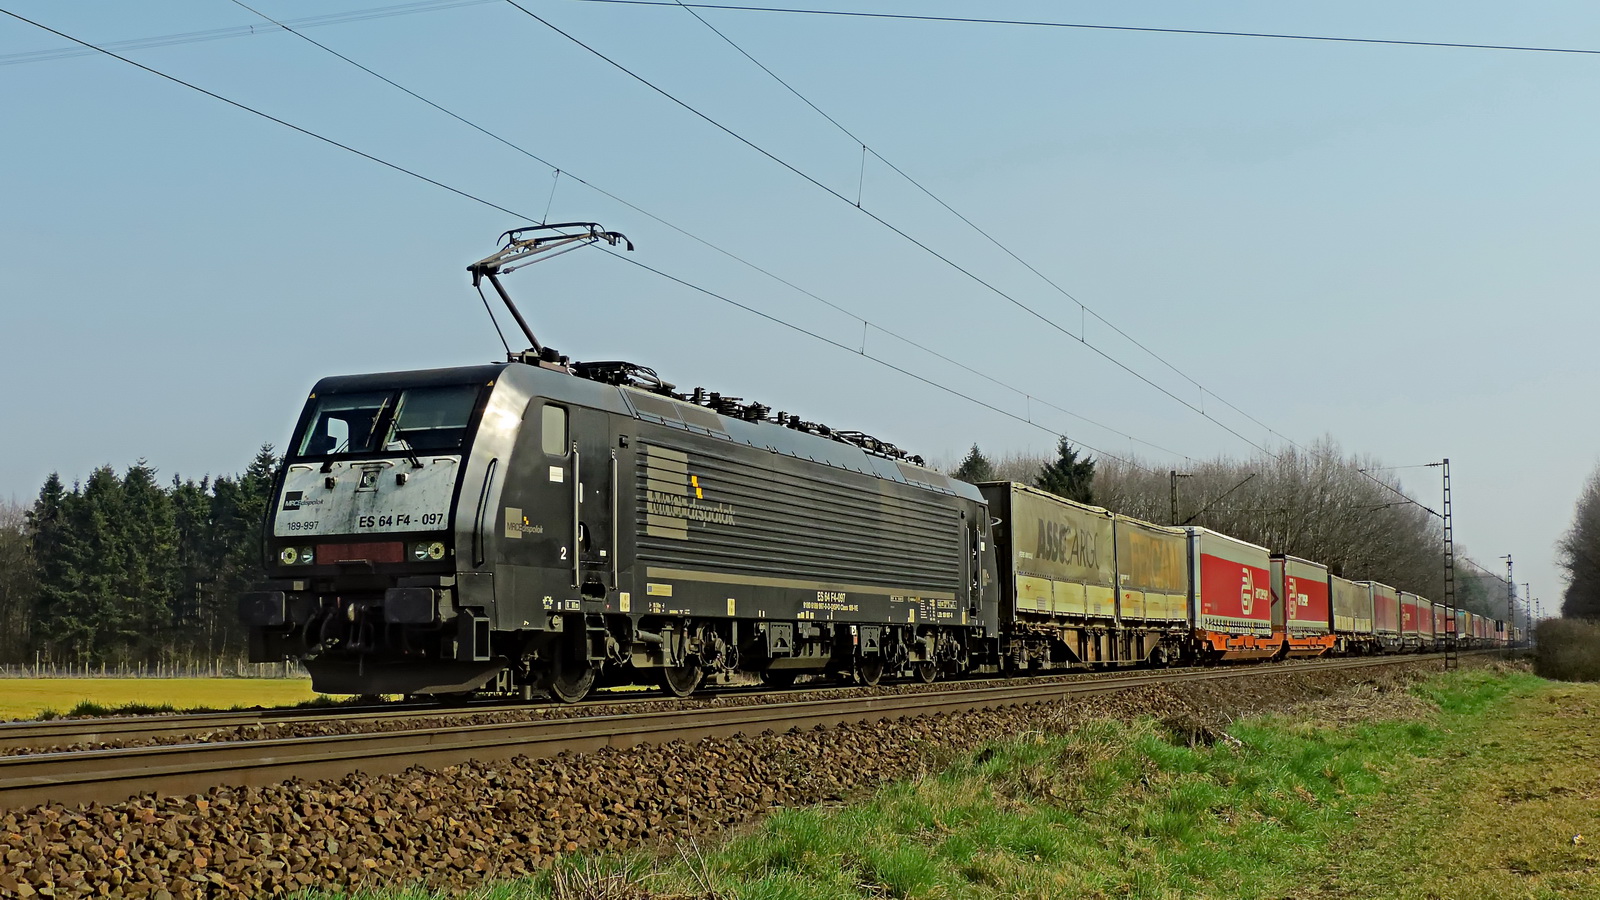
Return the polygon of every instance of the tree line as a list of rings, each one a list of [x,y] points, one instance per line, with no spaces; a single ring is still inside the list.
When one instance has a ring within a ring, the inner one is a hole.
[[[261,578],[261,527],[280,460],[266,444],[241,475],[159,481],[157,470],[142,460],[120,474],[107,464],[68,488],[57,473],[49,476],[31,507],[0,506],[0,663],[124,667],[187,665],[243,657],[245,634],[236,619],[234,595]]]
[[[992,480],[1020,481],[1061,496],[1154,523],[1201,526],[1281,552],[1327,564],[1332,573],[1357,580],[1376,580],[1442,603],[1445,596],[1445,550],[1441,521],[1426,509],[1406,499],[1400,482],[1384,475],[1377,459],[1347,455],[1328,437],[1303,450],[1294,447],[1245,459],[1222,457],[1187,464],[1183,471],[1161,470],[1136,460],[1094,459],[1084,456],[1063,437],[1053,457],[1023,454],[990,459],[975,443],[950,475],[974,483]],[[1467,564],[1462,546],[1457,545],[1456,600],[1458,607],[1497,619],[1506,619],[1508,589],[1505,580]],[[1592,484],[1596,586],[1600,588],[1600,477]]]

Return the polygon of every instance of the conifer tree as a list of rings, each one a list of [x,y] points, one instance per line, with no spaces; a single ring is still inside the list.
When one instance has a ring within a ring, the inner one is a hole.
[[[1093,482],[1095,470],[1095,462],[1092,458],[1080,457],[1077,450],[1071,446],[1067,438],[1063,436],[1058,443],[1058,459],[1041,467],[1035,482],[1036,487],[1064,498],[1087,504],[1093,504]]]
[[[155,470],[142,459],[124,473],[121,485],[121,513],[112,531],[118,546],[121,566],[114,580],[119,609],[116,614],[118,632],[112,643],[117,653],[129,662],[155,663],[159,657],[171,655],[174,599],[181,575],[178,566],[178,538],[170,495],[155,481]]]
[[[994,480],[993,464],[980,450],[977,444],[973,444],[969,452],[960,464],[953,476],[957,479],[975,484]]]

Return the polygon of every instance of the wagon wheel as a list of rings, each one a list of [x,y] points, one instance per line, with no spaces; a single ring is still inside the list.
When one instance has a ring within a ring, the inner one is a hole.
[[[586,661],[571,661],[558,653],[551,661],[550,668],[541,680],[540,686],[555,700],[562,703],[575,703],[581,701],[590,692],[596,677],[596,668]]]
[[[913,671],[917,679],[925,684],[930,684],[934,683],[938,676],[938,665],[933,661],[920,661],[913,664]]]
[[[885,671],[885,663],[881,657],[860,658],[856,668],[856,676],[859,683],[864,686],[871,687],[878,685]]]
[[[791,671],[779,670],[768,670],[760,673],[760,678],[764,685],[773,688],[780,689],[792,687],[796,683],[797,674]]]
[[[687,698],[700,686],[704,671],[697,665],[661,667],[659,674],[659,680],[665,692],[670,696],[681,698]]]

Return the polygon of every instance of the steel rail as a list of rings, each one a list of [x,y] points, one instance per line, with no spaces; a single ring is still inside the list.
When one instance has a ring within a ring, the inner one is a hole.
[[[491,699],[455,705],[426,702],[395,702],[381,705],[265,708],[214,712],[109,716],[63,720],[31,720],[0,723],[0,755],[43,747],[191,736],[224,729],[313,724],[334,718],[342,722],[373,723],[410,719],[421,721],[552,708],[567,709],[600,709],[621,705],[682,703],[683,699],[646,691],[603,691],[573,705],[552,701],[512,701]],[[732,685],[697,693],[693,699],[703,700],[771,692],[775,689],[756,685]],[[835,692],[853,690],[854,685],[801,685],[787,692]]]
[[[223,729],[312,724],[333,718],[346,722],[379,722],[408,719],[425,720],[520,711],[543,708],[582,709],[682,701],[650,691],[603,689],[576,704],[564,704],[551,700],[527,701],[490,698],[452,705],[426,701],[398,701],[376,704],[307,707],[284,707],[190,713],[152,713],[78,718],[0,722],[0,754],[51,746],[104,743],[118,740],[189,736]],[[769,692],[773,689],[752,684],[724,686],[695,695],[699,699],[745,695],[758,691]],[[794,689],[808,692],[850,690],[849,686],[807,685]]]
[[[569,709],[575,706],[543,700],[532,704],[524,701],[487,700],[452,706],[414,702],[317,707],[286,707],[192,713],[109,716],[76,719],[0,722],[0,756],[28,750],[75,745],[190,737],[227,729],[307,725],[334,718],[345,723],[380,723],[412,719],[422,721],[511,712],[550,707]],[[691,700],[744,696],[757,692],[780,696],[784,693],[836,693],[859,690],[858,685],[804,684],[788,689],[741,685],[723,686],[699,692]],[[582,709],[598,709],[625,704],[678,704],[684,700],[651,692],[612,692],[607,689],[575,705]],[[1141,669],[1102,670],[1076,669],[1028,676],[1065,679],[1082,678],[1116,679],[1139,676]],[[946,688],[991,682],[993,675],[947,682]],[[1291,666],[1309,661],[1295,660],[1256,665]]]
[[[545,758],[565,752],[579,752],[774,731],[788,731],[1048,702],[1068,697],[1110,693],[1159,684],[1249,678],[1264,674],[1260,669],[1246,666],[1159,671],[1135,676],[1020,685],[1003,683],[941,691],[836,698],[630,715],[612,715],[273,740],[248,740],[0,757],[0,809],[19,809],[41,804],[111,803],[151,791],[163,795],[197,794],[220,785],[268,785],[291,779],[335,779],[352,773],[387,774],[418,766],[438,768],[471,760],[490,762],[516,757]],[[1381,657],[1307,663],[1303,671],[1325,672],[1434,660],[1437,654],[1409,657]]]

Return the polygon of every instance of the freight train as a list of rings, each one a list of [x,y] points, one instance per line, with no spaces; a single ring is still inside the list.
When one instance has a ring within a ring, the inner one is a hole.
[[[1337,653],[1374,653],[1504,643],[1504,625],[1373,582],[1349,581],[1308,560],[1289,557],[1206,529],[1158,526],[1011,483],[973,485],[947,477],[885,442],[700,389],[681,393],[646,367],[620,362],[577,363],[540,344],[497,279],[510,265],[577,241],[626,241],[587,222],[550,237],[508,232],[505,249],[469,269],[495,286],[532,346],[489,365],[323,378],[315,384],[292,435],[263,531],[268,581],[238,598],[253,661],[301,660],[323,693],[582,698],[597,684],[654,683],[681,697],[708,682],[751,678],[781,686],[805,675],[832,675],[870,685],[888,676],[934,680],[963,673],[1037,673],[1075,667],[1154,666]]]

